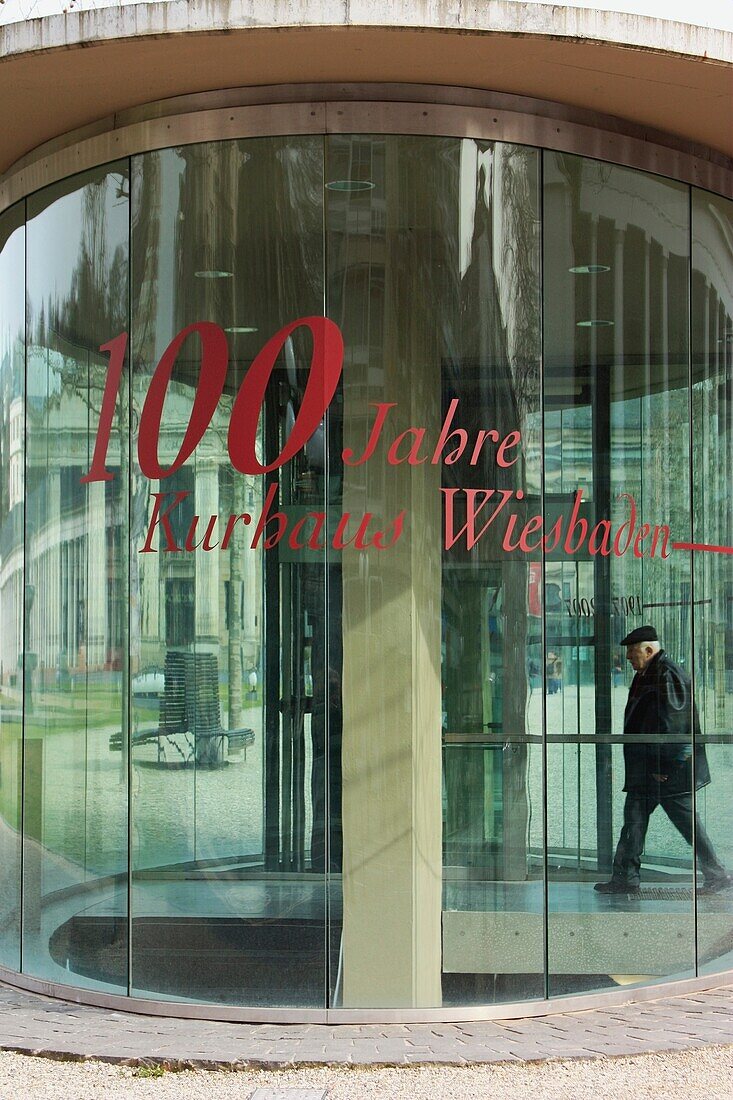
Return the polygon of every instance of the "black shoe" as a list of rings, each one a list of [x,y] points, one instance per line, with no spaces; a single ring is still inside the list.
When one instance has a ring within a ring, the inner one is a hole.
[[[725,874],[711,879],[706,880],[698,892],[706,894],[711,893],[717,893],[733,887],[733,875]]]
[[[595,883],[594,890],[603,894],[621,894],[635,897],[639,896],[640,890],[638,884],[631,884],[612,879],[606,882]]]

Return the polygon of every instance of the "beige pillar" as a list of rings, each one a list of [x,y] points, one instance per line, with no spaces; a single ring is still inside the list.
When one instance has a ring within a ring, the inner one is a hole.
[[[341,1005],[348,1007],[429,1007],[441,1004],[442,821],[441,816],[441,524],[440,465],[389,466],[385,450],[398,433],[410,427],[425,427],[434,442],[439,431],[441,404],[439,352],[428,345],[436,326],[427,324],[418,303],[404,299],[412,284],[398,273],[415,268],[411,237],[387,227],[384,257],[385,286],[383,362],[347,361],[344,370],[344,444],[357,449],[364,444],[375,413],[369,402],[396,401],[382,447],[364,466],[344,469],[343,508],[352,514],[352,529],[366,510],[376,514],[372,525],[385,529],[401,510],[406,509],[406,531],[396,545],[384,550],[343,550],[343,924]],[[399,203],[389,201],[386,208],[394,212]]]
[[[431,470],[395,475],[402,488],[398,503],[408,508],[409,527],[401,542],[387,551],[344,552],[343,803],[343,1006],[439,1006],[441,997],[441,895],[442,873],[440,629],[440,496]]]

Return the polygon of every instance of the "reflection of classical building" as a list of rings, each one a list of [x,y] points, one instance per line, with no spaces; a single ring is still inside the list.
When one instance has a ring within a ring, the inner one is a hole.
[[[660,814],[651,820],[644,878],[669,889],[614,908],[592,886],[608,873],[623,804],[622,719],[628,683],[618,642],[631,625],[653,621],[674,657],[690,669],[713,780],[696,805],[729,865],[733,754],[732,510],[733,146],[720,107],[730,89],[729,34],[677,28],[684,41],[661,50],[666,23],[579,11],[537,4],[529,33],[510,0],[461,12],[451,24],[422,4],[409,26],[333,11],[317,25],[270,26],[270,10],[252,27],[213,4],[200,31],[177,24],[182,8],[147,5],[143,34],[125,9],[89,14],[95,47],[78,50],[76,14],[43,25],[60,50],[37,48],[35,25],[4,30],[0,203],[0,819],[0,977],[69,983],[120,1006],[131,993],[215,1015],[222,1004],[252,1018],[265,1007],[320,1020],[367,1011],[461,1013],[588,990],[613,999],[615,983],[715,972],[733,946],[733,898],[705,898],[692,850]],[[336,325],[344,342],[342,373],[330,402],[313,392],[314,325],[302,322],[264,359],[270,338],[299,317]],[[572,511],[579,526],[637,524],[624,554],[579,537],[548,548],[542,535]],[[443,508],[454,492],[459,527],[479,500],[481,540],[446,545]],[[333,550],[336,525],[385,530],[403,514],[404,531],[386,550],[368,539]],[[231,464],[246,418],[232,416],[241,391],[258,408],[245,472]],[[287,463],[278,458],[312,401],[314,433]],[[669,528],[670,556],[650,552],[644,525]],[[357,463],[383,406],[390,412],[373,457]],[[48,110],[38,73],[69,88]],[[526,541],[508,550],[503,537],[509,512]],[[267,500],[272,516],[267,544],[257,521]]]

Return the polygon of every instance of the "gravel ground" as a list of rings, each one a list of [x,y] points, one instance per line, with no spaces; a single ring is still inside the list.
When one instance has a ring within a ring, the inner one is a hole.
[[[255,1088],[326,1088],[328,1100],[500,1100],[589,1100],[661,1100],[726,1100],[733,1097],[733,1045],[682,1052],[670,1052],[629,1058],[563,1061],[490,1066],[353,1069],[338,1067],[275,1072],[263,1071],[209,1072],[205,1071],[165,1072],[159,1076],[141,1076],[149,1071],[94,1062],[71,1063],[0,1052],[0,1100],[56,1100],[177,1100],[248,1100]]]

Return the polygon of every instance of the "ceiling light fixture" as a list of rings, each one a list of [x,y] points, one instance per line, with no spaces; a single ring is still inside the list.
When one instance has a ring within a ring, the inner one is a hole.
[[[354,192],[367,191],[375,188],[375,183],[368,180],[335,180],[328,182],[325,186],[327,190],[338,192]]]
[[[259,329],[255,326],[229,326],[224,329],[225,332],[231,334],[247,334],[256,333]]]
[[[209,280],[231,278],[233,277],[233,272],[229,271],[212,269],[214,270],[200,270],[195,272],[194,274],[196,278]]]
[[[577,274],[589,274],[594,275],[610,271],[610,266],[601,264],[591,264],[587,265],[574,266],[569,269],[570,273]]]
[[[602,319],[589,319],[575,322],[577,327],[586,327],[590,328],[597,327],[610,327],[614,326],[614,321]]]

